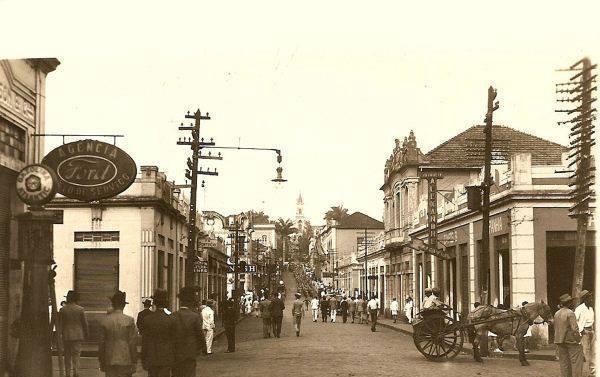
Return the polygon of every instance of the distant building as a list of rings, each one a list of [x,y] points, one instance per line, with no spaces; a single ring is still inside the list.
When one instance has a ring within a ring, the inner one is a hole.
[[[348,294],[355,295],[365,293],[364,281],[360,278],[362,267],[358,261],[361,251],[364,250],[365,234],[367,244],[372,243],[374,239],[384,228],[383,223],[360,212],[355,212],[339,222],[331,222],[322,229],[318,238],[326,258],[325,268],[322,272],[323,280],[330,279],[334,288],[344,289]]]
[[[18,172],[28,164],[39,163],[44,156],[44,137],[33,137],[33,134],[45,133],[46,78],[49,73],[55,70],[60,63],[57,59],[28,59],[0,60],[0,375],[4,375],[10,365],[14,365],[18,340],[9,336],[9,326],[20,315],[22,298],[22,266],[18,257],[18,226],[13,217],[26,211],[26,206],[17,198],[15,185]]]

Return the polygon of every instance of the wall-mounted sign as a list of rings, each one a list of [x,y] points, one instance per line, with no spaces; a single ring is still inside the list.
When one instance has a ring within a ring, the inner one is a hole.
[[[137,169],[135,162],[128,154],[116,146],[96,140],[87,139],[65,144],[53,150],[44,157],[42,163],[55,170],[58,178],[57,191],[67,197],[84,201],[93,201],[112,197],[126,190],[135,180]]]
[[[208,273],[208,261],[196,260],[194,261],[193,272],[196,273]]]
[[[57,181],[55,173],[51,168],[38,164],[29,165],[22,169],[16,179],[16,191],[19,198],[25,203],[32,206],[40,206],[50,201],[56,195]]]

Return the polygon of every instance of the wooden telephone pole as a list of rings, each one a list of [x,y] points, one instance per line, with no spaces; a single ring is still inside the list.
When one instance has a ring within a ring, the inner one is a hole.
[[[203,116],[199,109],[193,114],[187,113],[184,118],[190,119],[194,119],[194,124],[189,126],[180,125],[178,130],[191,131],[192,138],[180,138],[177,142],[178,145],[189,145],[192,151],[192,158],[187,160],[186,178],[192,181],[190,185],[182,185],[177,187],[191,188],[188,224],[188,236],[187,259],[185,266],[185,286],[196,286],[195,273],[200,271],[201,267],[197,256],[196,243],[197,234],[196,221],[197,189],[197,177],[199,174],[206,175],[218,175],[216,169],[211,172],[209,168],[205,171],[198,167],[198,160],[206,158],[215,159],[222,159],[219,157],[201,156],[200,150],[206,146],[215,146],[211,138],[211,142],[204,142],[204,138],[200,138],[200,124],[201,120],[209,120],[211,119],[208,113]]]
[[[484,157],[484,175],[482,185],[482,233],[481,254],[489,256],[489,250],[490,234],[489,230],[490,212],[490,188],[492,184],[491,170],[492,156],[493,128],[493,112],[499,108],[499,101],[494,102],[498,91],[491,86],[488,88],[487,111],[485,118],[485,127],[484,132],[485,136]],[[489,257],[488,258],[486,278],[487,293],[485,299],[487,304],[490,304],[490,287],[491,289],[490,274]]]
[[[591,97],[596,88],[591,86],[595,81],[596,76],[591,74],[596,67],[588,58],[584,58],[570,67],[567,71],[579,71],[566,83],[557,84],[556,92],[567,96],[557,101],[575,103],[576,108],[556,110],[568,114],[579,114],[574,118],[558,123],[563,124],[571,124],[570,143],[569,168],[575,165],[574,174],[570,176],[571,181],[568,185],[574,189],[570,192],[574,204],[569,210],[569,216],[577,219],[577,242],[574,261],[572,287],[572,295],[577,305],[583,284],[588,223],[591,212],[589,204],[594,198],[593,185],[594,187],[595,170],[591,148],[595,144],[593,119],[595,119],[592,104],[596,99]]]

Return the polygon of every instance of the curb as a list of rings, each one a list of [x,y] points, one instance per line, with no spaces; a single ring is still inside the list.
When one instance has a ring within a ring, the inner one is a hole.
[[[554,355],[547,355],[541,354],[530,353],[526,354],[527,361],[528,360],[555,361]],[[408,330],[402,329],[386,323],[377,322],[377,326],[379,326],[393,330],[408,335],[413,336],[413,332]],[[518,359],[519,355],[518,353],[506,353],[502,354],[496,354],[491,357],[487,357],[488,359],[493,358],[493,359],[498,358],[498,359],[505,358],[514,359]],[[464,345],[461,351],[462,354],[467,354],[472,355],[474,350],[470,347],[464,347]]]

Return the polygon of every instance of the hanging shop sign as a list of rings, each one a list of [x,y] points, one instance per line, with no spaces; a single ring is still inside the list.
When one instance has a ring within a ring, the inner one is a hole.
[[[57,191],[68,198],[76,199],[88,202],[112,197],[126,190],[135,180],[137,169],[135,162],[127,153],[114,145],[95,140],[87,139],[65,144],[53,150],[44,157],[42,163],[55,170],[58,179],[57,186]]]
[[[27,166],[21,170],[16,179],[16,192],[19,198],[25,203],[31,206],[40,206],[48,202],[53,199],[56,193],[57,183],[57,179],[53,170],[46,166],[37,164]]]
[[[450,259],[451,256],[443,250],[441,250],[431,247],[426,243],[422,240],[417,238],[412,238],[410,242],[406,246],[417,251],[420,251],[437,257],[443,259]]]

